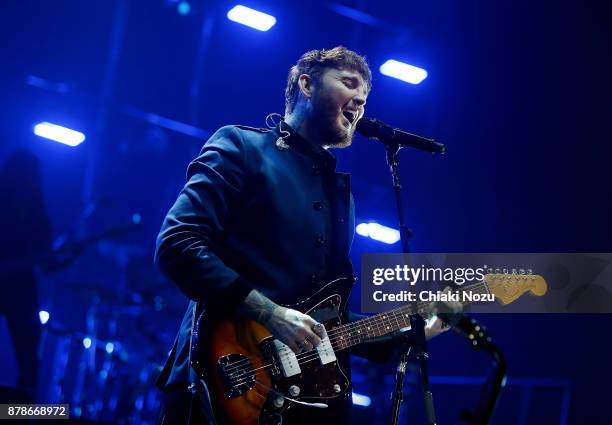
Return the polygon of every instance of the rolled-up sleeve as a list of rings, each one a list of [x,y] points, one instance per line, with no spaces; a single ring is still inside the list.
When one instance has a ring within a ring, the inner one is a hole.
[[[187,182],[165,218],[156,243],[155,261],[163,273],[171,280],[191,299],[228,306],[234,306],[240,303],[252,289],[252,285],[231,268],[226,265],[211,248],[222,234],[228,216],[235,212],[243,194],[249,173],[246,148],[243,138],[235,127],[222,127],[206,143],[198,156],[188,167]]]

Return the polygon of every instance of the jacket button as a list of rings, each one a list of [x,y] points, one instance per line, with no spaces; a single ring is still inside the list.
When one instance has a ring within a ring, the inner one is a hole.
[[[321,234],[317,236],[316,242],[317,246],[323,246],[325,243],[325,239],[324,235]]]
[[[315,201],[314,203],[313,201],[313,208],[318,211],[322,210],[324,208],[324,204],[323,203],[319,201]]]

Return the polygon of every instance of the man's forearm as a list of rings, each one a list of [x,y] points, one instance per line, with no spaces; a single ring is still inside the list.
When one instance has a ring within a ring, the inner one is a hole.
[[[277,310],[285,308],[270,300],[270,299],[257,290],[251,290],[251,291],[242,303],[238,306],[238,311],[248,318],[254,320],[263,325],[266,325]]]

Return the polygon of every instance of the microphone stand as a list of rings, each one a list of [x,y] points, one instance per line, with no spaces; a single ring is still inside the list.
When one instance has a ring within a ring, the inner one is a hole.
[[[424,330],[425,321],[418,313],[414,313],[409,316],[412,331],[414,356],[419,366],[425,406],[427,425],[436,425],[436,419],[435,412],[428,374],[428,355]],[[384,140],[387,157],[387,162],[390,168],[399,221],[399,228],[402,250],[405,254],[410,252],[409,242],[412,232],[405,223],[400,179],[398,153],[401,147],[398,143],[391,140]],[[402,352],[397,369],[395,386],[392,395],[392,404],[391,425],[397,425],[403,397],[403,388],[410,351],[409,347]],[[417,301],[413,301],[413,311],[418,312]]]

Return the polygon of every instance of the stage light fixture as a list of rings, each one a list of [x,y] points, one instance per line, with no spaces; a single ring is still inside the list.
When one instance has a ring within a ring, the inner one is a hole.
[[[91,338],[87,337],[85,337],[82,342],[85,349],[89,349],[91,347],[92,343],[92,342]]]
[[[182,1],[177,4],[177,10],[179,14],[184,16],[190,13],[191,9],[191,8],[190,4],[186,1]]]
[[[366,407],[370,406],[371,402],[371,398],[368,396],[360,394],[353,392],[352,395],[352,403],[359,406]]]
[[[73,147],[77,146],[85,140],[85,136],[83,133],[58,125],[47,122],[42,122],[34,126],[34,134],[41,137]]]
[[[368,223],[361,223],[356,226],[356,233],[362,236],[367,237],[388,244],[394,244],[400,240],[400,234],[398,230],[384,226],[374,222],[370,222]]]
[[[253,28],[262,31],[268,31],[271,27],[275,25],[276,21],[275,17],[259,11],[240,5],[238,5],[228,11],[227,16],[230,20]]]
[[[387,60],[380,68],[380,72],[384,75],[398,79],[411,84],[420,84],[428,75],[426,70],[418,67],[394,60]]]
[[[45,325],[48,321],[50,317],[50,313],[44,310],[42,310],[38,312],[40,323],[43,325]]]
[[[111,354],[114,350],[114,344],[111,342],[107,342],[105,346],[105,349],[108,354]]]

